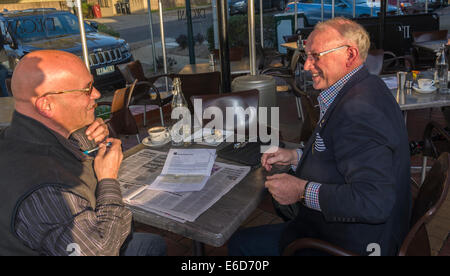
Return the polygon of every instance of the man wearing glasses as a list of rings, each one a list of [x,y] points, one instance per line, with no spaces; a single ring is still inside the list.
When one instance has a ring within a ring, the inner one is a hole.
[[[12,88],[15,101],[15,109],[11,126],[0,133],[0,185],[2,192],[0,196],[1,205],[0,210],[0,255],[165,255],[165,243],[159,236],[148,234],[131,234],[132,213],[123,205],[120,187],[116,177],[123,157],[120,140],[108,138],[109,132],[103,121],[95,118],[96,99],[100,97],[99,91],[95,89],[92,76],[81,59],[67,52],[48,50],[29,53],[18,64],[12,76]],[[95,156],[85,155],[81,149],[87,143],[99,144],[99,149]],[[112,145],[108,149],[106,143]]]
[[[318,97],[320,109],[320,120],[303,150],[278,149],[275,153],[265,153],[262,158],[262,164],[269,172],[273,165],[293,165],[296,175],[278,174],[267,177],[265,185],[275,200],[282,205],[294,205],[298,210],[291,220],[285,223],[249,228],[235,234],[229,244],[229,255],[279,255],[286,246],[298,238],[316,238],[361,255],[369,255],[375,247],[380,255],[395,255],[408,231],[411,205],[410,180],[410,159],[406,127],[399,107],[388,88],[378,76],[370,75],[364,64],[370,45],[368,34],[360,25],[348,19],[336,18],[317,25],[307,40],[304,68],[311,72],[314,88],[321,91]],[[324,253],[309,249],[296,252],[301,255]]]

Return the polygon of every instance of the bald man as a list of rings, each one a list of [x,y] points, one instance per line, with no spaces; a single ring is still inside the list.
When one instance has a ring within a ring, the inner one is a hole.
[[[0,208],[0,255],[165,255],[165,243],[158,235],[131,234],[132,213],[123,205],[120,187],[116,177],[123,157],[120,140],[108,138],[109,132],[103,121],[95,118],[96,99],[100,97],[99,91],[95,89],[92,76],[80,58],[69,53],[54,50],[32,52],[24,57],[17,66],[12,76],[12,88],[16,104],[11,126],[0,134],[0,159],[1,191],[0,200],[2,204]],[[94,157],[84,154],[80,148],[87,143],[98,144],[100,148]],[[110,148],[105,147],[107,142],[112,143]]]

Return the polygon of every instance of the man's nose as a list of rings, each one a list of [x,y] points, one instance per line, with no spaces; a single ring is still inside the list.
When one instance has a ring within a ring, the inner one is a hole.
[[[101,93],[94,87],[93,86],[93,90],[91,94],[91,98],[93,99],[97,99],[101,97]]]
[[[310,58],[306,58],[306,60],[304,64],[304,70],[309,71],[311,71],[312,66],[313,68],[313,63],[312,63]]]

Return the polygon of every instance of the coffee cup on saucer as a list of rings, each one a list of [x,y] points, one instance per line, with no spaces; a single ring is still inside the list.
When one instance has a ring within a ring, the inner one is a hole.
[[[434,80],[425,78],[421,79],[417,79],[418,87],[423,90],[427,90],[431,89],[434,84]]]
[[[152,143],[155,144],[161,144],[165,142],[166,142],[169,137],[169,132],[167,129],[167,128],[161,126],[159,127],[155,127],[148,129],[149,138]]]

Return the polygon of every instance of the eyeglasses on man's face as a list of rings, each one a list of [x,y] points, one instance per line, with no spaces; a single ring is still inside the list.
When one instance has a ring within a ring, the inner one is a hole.
[[[309,53],[302,52],[302,56],[306,63],[307,59],[308,60],[316,62],[319,61],[320,57],[321,57],[327,54],[341,49],[350,47],[350,45],[345,45],[341,46],[328,50],[317,53],[313,53],[309,52]]]
[[[87,96],[91,96],[92,93],[94,88],[93,83],[93,81],[91,81],[88,86],[87,88],[82,89],[78,89],[66,90],[60,91],[48,92],[40,96],[39,97],[39,98],[44,97],[50,95],[54,95],[70,93],[77,92],[82,92]]]

